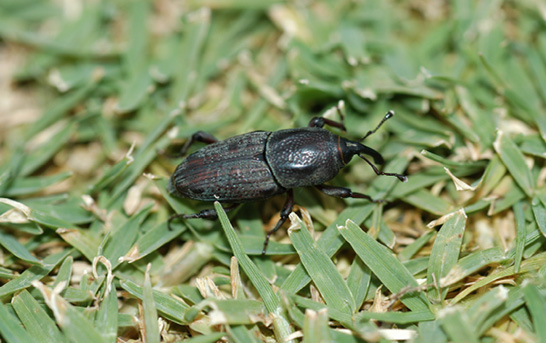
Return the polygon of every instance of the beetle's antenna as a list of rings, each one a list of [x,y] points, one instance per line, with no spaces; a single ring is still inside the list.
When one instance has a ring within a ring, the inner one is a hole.
[[[386,121],[394,116],[394,112],[393,110],[389,110],[384,117],[377,126],[374,130],[368,131],[366,135],[358,141],[362,141],[364,140],[369,136],[377,131]]]
[[[407,176],[401,174],[395,173],[388,173],[380,171],[379,170],[374,164],[361,154],[358,154],[358,156],[367,162],[372,168],[377,175],[393,176],[397,177],[400,181],[405,182],[407,182]]]

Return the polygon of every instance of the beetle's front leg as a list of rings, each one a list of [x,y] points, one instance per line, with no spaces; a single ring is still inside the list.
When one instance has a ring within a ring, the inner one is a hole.
[[[181,156],[184,156],[192,145],[196,142],[200,142],[208,144],[210,144],[214,143],[218,141],[218,139],[212,135],[203,131],[196,131],[191,137],[184,145],[181,150],[180,153]]]
[[[215,209],[207,209],[193,214],[176,214],[171,216],[168,220],[168,226],[169,230],[172,230],[171,226],[171,222],[175,219],[179,218],[186,219],[197,219],[195,218],[204,219],[216,219],[217,217],[217,213]],[[223,208],[225,212],[230,212],[236,208],[241,204],[237,203],[231,205]]]
[[[358,156],[369,164],[372,168],[376,175],[381,176],[381,175],[388,176],[394,176],[398,178],[401,182],[407,182],[408,180],[407,176],[401,174],[395,173],[390,173],[379,171],[377,167],[370,161],[361,154],[359,152]]]
[[[346,132],[346,128],[344,124],[344,117],[340,106],[342,106],[340,100],[340,104],[336,105],[335,107],[338,113],[340,118],[340,122],[338,122],[322,117],[316,117],[312,118],[308,125],[308,127],[317,127],[321,128],[325,125],[327,125],[338,128],[345,132]]]
[[[341,130],[346,132],[346,128],[342,122],[337,122],[326,118],[320,117],[313,117],[310,122],[309,121],[308,127],[317,127],[321,128],[325,125],[327,125],[335,127],[341,129]]]
[[[292,211],[294,205],[293,190],[289,189],[286,194],[288,194],[287,199],[280,213],[280,219],[277,223],[274,228],[267,233],[262,252],[262,255],[265,255],[266,251],[269,241],[271,235],[280,229],[281,226],[285,223],[289,216]]]
[[[339,187],[323,185],[318,185],[314,187],[327,195],[331,196],[343,198],[359,198],[366,199],[372,202],[377,203],[381,203],[385,201],[381,199],[374,199],[369,196],[365,194],[360,193],[351,191],[349,188]]]

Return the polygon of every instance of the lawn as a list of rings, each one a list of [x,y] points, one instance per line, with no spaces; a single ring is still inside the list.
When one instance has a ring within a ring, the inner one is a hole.
[[[546,342],[546,89],[546,6],[540,0],[415,1],[143,0],[88,1],[0,0],[0,338],[1,342],[148,342],[485,342]],[[336,134],[357,141],[376,126],[390,109],[396,114],[364,142],[386,158],[382,171],[407,174],[408,182],[375,174],[365,161],[355,158],[328,185],[347,187],[385,202],[332,198],[312,188],[295,188],[295,208],[284,227],[272,236],[266,255],[261,255],[265,234],[277,223],[286,195],[244,204],[226,214],[221,205],[174,197],[166,191],[168,179],[183,158],[175,155],[196,130],[206,131],[222,139],[256,130],[272,131],[306,126],[316,115],[343,122],[348,130],[327,127]],[[170,229],[166,221],[176,213],[192,213],[215,207],[219,220],[173,220]]]

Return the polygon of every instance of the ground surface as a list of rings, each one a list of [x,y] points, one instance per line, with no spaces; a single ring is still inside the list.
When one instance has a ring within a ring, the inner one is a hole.
[[[268,1],[228,0],[186,1],[64,1],[0,0],[0,318],[0,338],[6,342],[254,342],[347,342],[413,340],[420,342],[546,342],[545,236],[546,232],[546,140],[546,8],[542,1]],[[409,182],[375,175],[365,162],[356,159],[330,183],[387,200],[384,204],[330,198],[312,189],[296,189],[297,216],[273,237],[266,256],[260,255],[265,232],[275,224],[285,196],[246,205],[216,221],[174,222],[172,231],[165,224],[173,213],[192,213],[215,205],[170,197],[164,188],[179,159],[166,156],[199,129],[223,139],[244,132],[305,126],[313,116],[324,115],[338,121],[337,103],[342,100],[348,137],[360,138],[392,108],[397,114],[365,142],[385,156],[384,171],[407,173]]]

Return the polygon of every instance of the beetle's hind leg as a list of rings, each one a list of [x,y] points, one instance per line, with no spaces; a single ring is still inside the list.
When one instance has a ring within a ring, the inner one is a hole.
[[[158,151],[159,154],[169,158],[179,158],[185,156],[187,152],[192,145],[197,142],[201,142],[203,143],[210,144],[214,143],[218,141],[218,139],[212,135],[203,131],[197,131],[183,144],[181,149],[176,152],[176,148],[169,148],[169,151],[161,150]],[[177,144],[175,145],[179,147],[181,145]],[[174,152],[170,151],[174,149]]]
[[[217,218],[217,213],[215,209],[208,209],[192,214],[176,214],[169,217],[168,222],[168,226],[169,230],[172,230],[171,226],[171,222],[176,219],[180,218],[185,219],[193,219],[197,218],[202,219],[208,219],[212,220]],[[225,212],[229,212],[233,210],[239,206],[239,202],[228,206],[224,207]]]
[[[381,199],[373,199],[368,195],[352,191],[352,190],[348,188],[331,186],[323,185],[317,185],[313,186],[322,192],[327,195],[342,198],[357,198],[366,199],[372,202],[377,203],[381,203],[385,201]]]
[[[214,143],[218,141],[218,139],[212,135],[206,132],[202,131],[197,131],[192,135],[190,139],[188,139],[180,151],[180,156],[184,156],[192,145],[196,142],[200,142],[208,144],[210,144]]]
[[[262,255],[265,255],[269,241],[271,235],[280,229],[281,226],[285,223],[289,216],[292,211],[294,204],[293,190],[289,189],[287,192],[288,196],[283,208],[280,213],[280,217],[281,217],[273,229],[267,232],[262,252]]]

